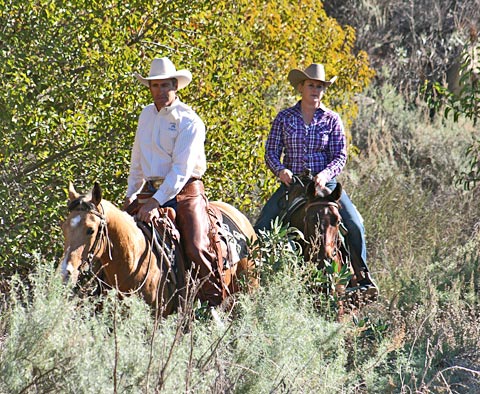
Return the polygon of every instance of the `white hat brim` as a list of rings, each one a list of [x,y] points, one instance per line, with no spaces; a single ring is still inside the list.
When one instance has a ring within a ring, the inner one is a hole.
[[[192,80],[192,75],[190,71],[186,70],[179,70],[174,73],[170,74],[165,74],[157,75],[146,77],[141,76],[139,73],[135,73],[135,76],[141,84],[145,85],[145,86],[149,87],[149,80],[160,80],[167,79],[176,78],[178,82],[178,90],[186,87]]]

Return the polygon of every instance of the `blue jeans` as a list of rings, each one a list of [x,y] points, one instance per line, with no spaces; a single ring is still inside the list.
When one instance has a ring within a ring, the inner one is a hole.
[[[358,211],[344,190],[343,189],[340,201],[341,208],[339,211],[342,217],[342,221],[348,231],[347,237],[347,242],[349,246],[352,259],[360,259],[359,264],[364,270],[369,271],[366,263],[367,259],[367,254],[365,232],[363,221]],[[286,196],[287,187],[282,183],[270,198],[262,209],[254,227],[257,234],[259,230],[271,230],[271,223],[281,212],[286,205],[285,195]],[[334,179],[326,184],[327,187],[333,190],[338,182]]]

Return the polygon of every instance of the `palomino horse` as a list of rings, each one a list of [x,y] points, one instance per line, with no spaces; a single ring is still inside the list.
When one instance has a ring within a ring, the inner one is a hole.
[[[334,263],[338,270],[335,284],[331,283],[333,290],[341,299],[345,295],[346,283],[350,287],[356,286],[356,277],[346,247],[342,241],[343,237],[341,233],[342,220],[339,210],[339,202],[342,192],[342,185],[338,183],[333,191],[326,189],[316,190],[315,185],[311,177],[300,177],[296,176],[288,191],[288,201],[283,221],[298,229],[303,233],[304,239],[299,242],[302,248],[304,259],[315,263],[318,269],[325,269],[325,262]],[[340,272],[345,273],[343,278],[338,277]],[[338,306],[342,309],[342,305]]]
[[[117,289],[121,295],[128,295],[137,293],[164,316],[173,313],[182,301],[180,296],[185,296],[185,272],[182,249],[179,243],[179,236],[172,219],[172,209],[163,211],[158,223],[161,231],[155,235],[146,236],[140,227],[147,227],[145,223],[139,222],[107,200],[103,199],[100,186],[96,183],[88,195],[79,195],[70,182],[69,189],[69,214],[62,226],[64,237],[64,258],[59,268],[64,281],[77,282],[80,272],[91,269],[94,261],[98,261],[99,270],[92,273],[105,287]],[[224,266],[223,281],[228,293],[234,293],[240,289],[239,278],[245,275],[249,288],[257,286],[254,265],[244,250],[247,239],[255,239],[255,232],[247,218],[231,205],[220,202],[210,202],[221,211],[225,223],[227,218],[235,228],[229,233],[228,247],[240,249],[229,256],[236,256],[238,261],[230,261]],[[226,233],[225,224],[218,233]],[[156,251],[155,245],[160,246],[160,252]]]

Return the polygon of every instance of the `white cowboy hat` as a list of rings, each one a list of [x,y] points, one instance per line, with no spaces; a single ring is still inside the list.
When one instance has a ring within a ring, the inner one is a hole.
[[[303,71],[298,69],[294,69],[290,71],[288,75],[288,79],[293,87],[297,89],[299,83],[307,79],[320,81],[329,86],[334,83],[338,76],[335,76],[331,79],[328,82],[325,77],[325,70],[322,64],[313,63]]]
[[[154,80],[176,78],[178,82],[178,90],[179,90],[185,87],[191,82],[192,78],[191,72],[185,69],[179,70],[177,71],[174,65],[166,56],[162,58],[156,58],[152,60],[149,75],[148,77],[143,77],[137,73],[135,75],[138,80],[144,85],[148,87],[150,80]]]

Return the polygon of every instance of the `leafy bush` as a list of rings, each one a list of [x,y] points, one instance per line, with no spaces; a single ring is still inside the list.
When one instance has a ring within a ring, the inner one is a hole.
[[[361,91],[373,74],[364,52],[352,53],[355,37],[353,29],[341,27],[323,11],[321,3],[311,0],[305,2],[273,1],[207,2],[198,0],[154,3],[139,1],[120,6],[116,3],[79,1],[65,3],[42,0],[34,2],[0,2],[1,39],[2,45],[0,115],[1,134],[0,159],[4,165],[0,170],[0,197],[4,203],[0,223],[10,231],[0,234],[0,266],[4,273],[30,270],[33,255],[40,254],[48,260],[59,254],[60,235],[59,222],[64,215],[65,191],[69,180],[73,180],[80,190],[89,190],[94,181],[99,181],[106,193],[106,198],[120,204],[123,199],[137,117],[142,106],[150,102],[149,91],[136,82],[132,72],[147,74],[152,57],[169,56],[178,67],[191,69],[194,77],[192,84],[179,95],[198,112],[207,125],[207,155],[209,167],[204,180],[210,199],[222,199],[235,205],[250,216],[254,215],[276,182],[263,163],[263,143],[275,111],[295,100],[294,91],[288,85],[286,77],[291,67],[306,67],[310,61],[326,62],[328,75],[340,76],[327,99],[331,105],[343,113],[346,123],[355,115],[354,94]]]

